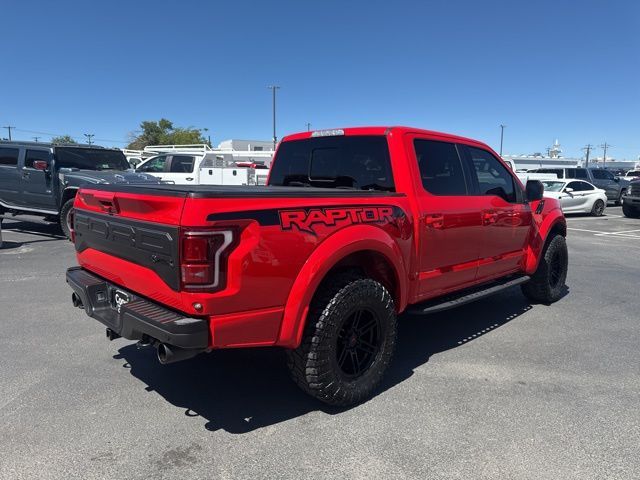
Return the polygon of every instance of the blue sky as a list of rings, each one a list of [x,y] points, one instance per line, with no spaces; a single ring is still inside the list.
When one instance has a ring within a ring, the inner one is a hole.
[[[306,121],[316,128],[362,125],[404,124],[466,135],[499,147],[499,124],[506,124],[504,153],[542,152],[558,136],[567,156],[578,156],[584,144],[612,143],[611,156],[631,159],[640,155],[640,2],[632,1],[414,1],[228,1],[57,1],[1,0],[0,7],[3,44],[0,59],[0,126],[15,125],[14,137],[28,139],[37,134],[25,130],[76,135],[92,132],[102,144],[121,146],[142,120],[170,119],[178,126],[208,127],[214,142],[227,138],[271,138],[271,99],[267,84],[278,83],[278,135],[304,130]]]

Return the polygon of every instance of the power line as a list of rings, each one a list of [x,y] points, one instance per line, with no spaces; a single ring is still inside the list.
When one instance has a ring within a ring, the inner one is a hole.
[[[589,166],[590,151],[594,148],[594,146],[590,144],[588,144],[583,148],[582,148],[586,153],[585,169],[586,168],[590,167]]]
[[[54,133],[50,132],[38,131],[23,129],[19,129],[14,127],[10,127],[18,132],[37,134],[52,137],[67,135],[68,134]],[[123,144],[127,144],[128,142],[120,140],[109,139],[103,138],[95,138],[94,141],[106,142],[110,142]],[[70,134],[70,136],[74,137],[78,137],[82,135],[76,134]]]
[[[606,157],[607,149],[612,146],[605,141],[603,145],[600,145],[600,148],[603,148],[604,152],[603,157],[603,168],[607,167],[606,166]]]
[[[4,128],[8,130],[8,138],[10,142],[12,139],[11,134],[11,130],[16,128],[12,126],[5,126],[1,128]]]

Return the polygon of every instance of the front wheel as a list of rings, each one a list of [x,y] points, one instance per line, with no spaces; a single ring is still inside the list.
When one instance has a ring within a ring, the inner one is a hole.
[[[602,200],[596,200],[592,208],[591,213],[592,216],[602,216],[604,212],[605,208],[605,202]]]
[[[344,407],[359,403],[370,397],[379,385],[391,361],[396,341],[396,316],[394,302],[388,290],[379,282],[347,273],[334,276],[323,283],[313,301],[308,314],[307,323],[301,345],[296,349],[287,352],[287,361],[293,380],[307,393],[327,404]]]
[[[71,239],[72,221],[74,198],[72,198],[65,202],[62,207],[60,211],[59,218],[60,226],[65,236],[69,239]]]
[[[623,202],[622,208],[624,216],[630,218],[640,218],[640,209],[633,208],[628,202],[624,203]]]
[[[568,252],[565,238],[561,235],[555,235],[548,243],[537,269],[531,278],[531,280],[522,286],[522,291],[531,301],[550,304],[560,299],[564,293],[568,267]]]
[[[626,195],[626,189],[622,189],[618,198],[615,202],[615,206],[618,206],[623,205],[624,201],[623,197]]]

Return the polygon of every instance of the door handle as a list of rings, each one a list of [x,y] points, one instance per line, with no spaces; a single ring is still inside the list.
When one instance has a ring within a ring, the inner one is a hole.
[[[194,178],[192,177],[186,177],[186,179],[184,180],[189,181],[193,181]]]
[[[424,218],[424,222],[426,226],[431,228],[442,229],[444,225],[444,214],[427,214]]]
[[[486,225],[492,224],[496,223],[498,215],[496,212],[490,211],[486,211],[482,213],[483,224]]]
[[[30,172],[23,172],[22,174],[22,178],[24,179],[28,179],[30,176]]]

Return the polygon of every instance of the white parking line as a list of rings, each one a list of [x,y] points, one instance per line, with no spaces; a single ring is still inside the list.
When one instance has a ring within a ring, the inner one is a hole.
[[[596,234],[597,236],[612,235],[620,235],[633,233],[638,232],[640,232],[640,229],[636,229],[636,230],[627,231],[613,232],[607,232]],[[630,235],[633,236],[638,236],[636,235]]]
[[[578,231],[592,233],[596,236],[603,236],[625,238],[633,238],[640,239],[640,235],[631,235],[628,231],[622,232],[605,232],[593,230],[573,228],[568,227],[567,230]]]

